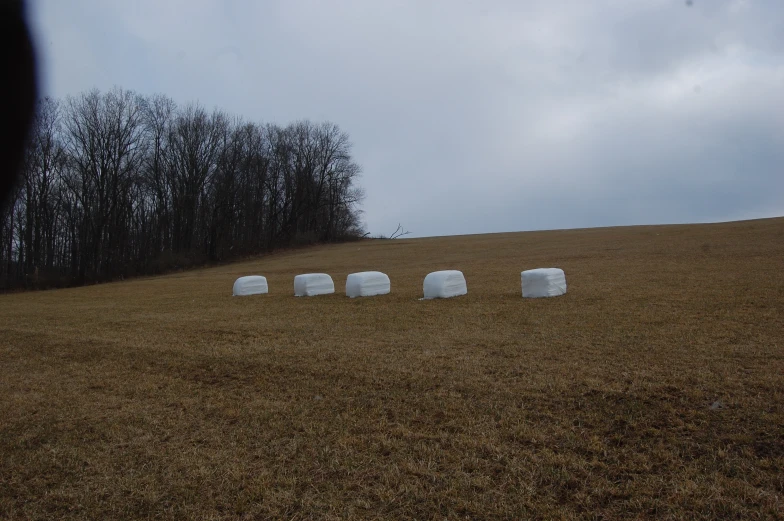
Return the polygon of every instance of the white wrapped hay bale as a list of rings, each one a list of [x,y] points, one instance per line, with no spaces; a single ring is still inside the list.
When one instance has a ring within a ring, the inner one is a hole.
[[[425,277],[423,285],[424,299],[443,298],[448,298],[457,296],[467,294],[467,287],[464,275],[461,271],[455,270],[445,270],[430,273]]]
[[[334,284],[330,275],[322,273],[298,274],[294,280],[294,286],[295,296],[313,296],[334,293]]]
[[[235,282],[233,286],[233,296],[243,296],[268,293],[268,286],[266,277],[255,275],[247,276],[239,277]]]
[[[346,295],[350,298],[381,295],[390,293],[390,279],[386,274],[376,271],[368,271],[349,274],[346,283]]]
[[[556,268],[539,268],[521,272],[522,296],[527,298],[550,297],[564,295],[567,291],[567,287],[564,270]]]

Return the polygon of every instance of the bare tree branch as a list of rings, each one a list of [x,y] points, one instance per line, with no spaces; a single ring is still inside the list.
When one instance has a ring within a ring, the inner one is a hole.
[[[208,111],[196,103],[179,106],[163,95],[145,97],[117,88],[103,94],[96,89],[65,100],[64,104],[47,98],[39,104],[35,125],[25,156],[24,175],[7,208],[0,210],[0,287],[61,285],[123,278],[135,274],[148,274],[265,252],[281,246],[367,237],[360,219],[364,191],[356,184],[362,168],[352,159],[350,137],[335,124],[301,121],[286,126],[251,124],[217,110]],[[408,233],[399,226],[392,238]]]

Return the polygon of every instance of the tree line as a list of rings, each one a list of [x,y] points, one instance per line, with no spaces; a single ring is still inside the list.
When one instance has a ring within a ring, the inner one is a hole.
[[[39,101],[17,188],[0,215],[0,287],[49,287],[105,281],[141,274],[149,274],[266,252],[284,246],[345,240],[362,236],[359,205],[364,193],[356,183],[361,169],[352,159],[349,137],[336,124],[301,121],[285,126],[252,123],[193,103],[180,106],[164,95],[145,96],[119,88],[103,93],[95,90],[61,100],[46,98]]]

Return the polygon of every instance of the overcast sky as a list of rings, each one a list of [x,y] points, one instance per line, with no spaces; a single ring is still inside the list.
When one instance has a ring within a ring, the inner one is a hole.
[[[784,3],[780,0],[507,0],[312,0],[30,0],[30,16],[39,47],[45,94],[62,97],[96,87],[103,91],[118,86],[146,94],[165,93],[179,103],[195,101],[258,121],[284,124],[301,119],[333,121],[351,135],[355,159],[364,169],[359,183],[365,188],[364,220],[370,233],[391,233],[399,222],[416,236],[638,224],[720,221],[784,215]]]

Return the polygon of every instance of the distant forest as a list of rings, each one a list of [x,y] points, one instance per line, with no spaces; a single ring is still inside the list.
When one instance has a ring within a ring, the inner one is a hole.
[[[140,274],[152,274],[267,252],[279,247],[345,240],[363,236],[359,206],[363,193],[356,183],[361,168],[352,160],[350,138],[336,124],[301,121],[285,126],[251,123],[217,110],[209,111],[197,104],[179,106],[165,95],[143,96],[127,90],[117,89],[104,93],[95,90],[62,100],[46,98],[39,102],[18,187],[0,215],[0,288],[41,288],[107,281]]]

